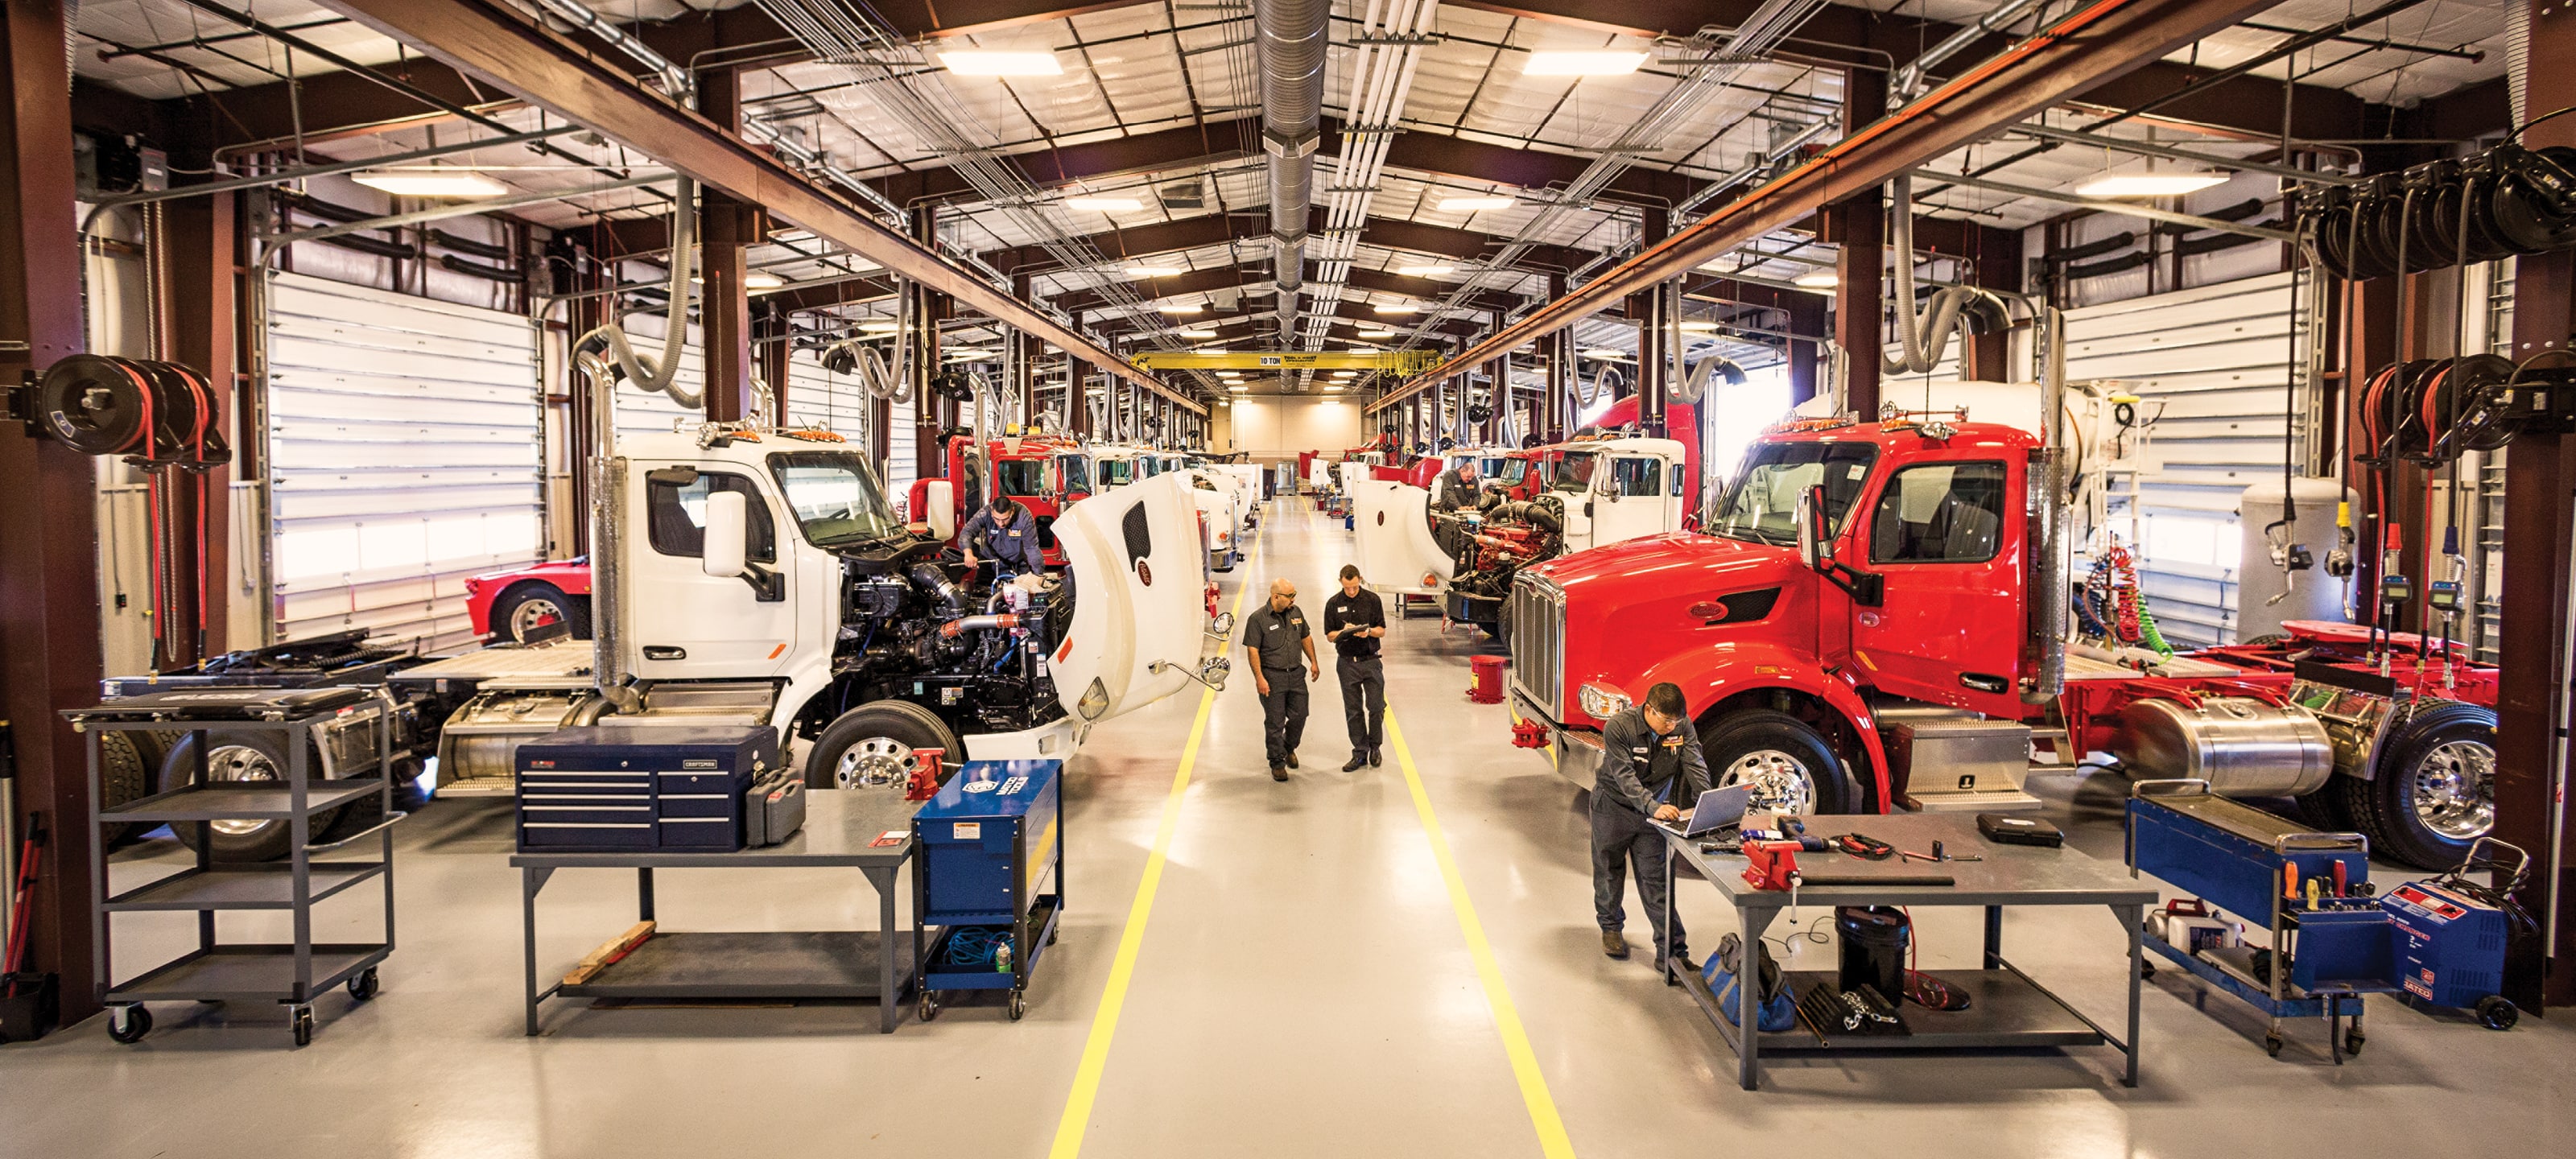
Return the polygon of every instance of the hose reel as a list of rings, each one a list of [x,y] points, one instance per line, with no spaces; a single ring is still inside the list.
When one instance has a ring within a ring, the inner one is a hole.
[[[2340,279],[2363,280],[2451,266],[2462,260],[2485,262],[2518,255],[2535,255],[2576,246],[2576,148],[2555,145],[2533,150],[2508,141],[2467,159],[2442,159],[2374,177],[2360,184],[2306,194],[2298,208],[2301,246],[2314,263]]]
[[[79,353],[55,363],[25,391],[28,401],[17,408],[32,433],[42,433],[86,455],[120,455],[140,466],[203,470],[231,462],[216,390],[205,374],[175,363]]]

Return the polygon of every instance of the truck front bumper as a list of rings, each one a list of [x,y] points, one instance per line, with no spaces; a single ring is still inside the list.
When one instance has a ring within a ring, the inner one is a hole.
[[[1550,742],[1543,750],[1558,776],[1579,788],[1589,790],[1595,786],[1604,751],[1600,734],[1595,731],[1567,727],[1554,722],[1531,700],[1516,688],[1510,693],[1510,703],[1515,722],[1534,722],[1546,730]]]
[[[1036,728],[1014,732],[968,734],[961,738],[967,750],[965,757],[970,760],[1069,759],[1077,745],[1075,722],[1069,717]]]

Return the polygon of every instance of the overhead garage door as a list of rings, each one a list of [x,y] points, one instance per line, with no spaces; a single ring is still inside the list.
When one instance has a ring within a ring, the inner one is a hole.
[[[266,343],[272,587],[275,628],[281,640],[355,627],[436,650],[470,642],[462,581],[472,574],[534,561],[542,548],[542,453],[535,331],[526,317],[281,272],[269,280]]]
[[[2285,415],[2294,323],[2303,343],[2305,326],[2292,307],[2292,275],[2282,273],[2067,311],[2068,377],[2074,380],[2112,380],[2143,399],[2138,412],[2152,422],[2136,474],[2114,478],[2110,526],[2126,535],[2137,515],[2141,579],[2162,634],[2174,644],[2204,644],[2233,641],[2243,558],[2236,509],[2244,487],[2280,478],[2284,440],[2303,437],[2306,406]]]

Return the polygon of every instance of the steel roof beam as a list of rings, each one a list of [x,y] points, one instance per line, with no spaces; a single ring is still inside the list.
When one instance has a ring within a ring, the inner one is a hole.
[[[1200,403],[1122,362],[1113,352],[883,224],[764,151],[639,86],[624,70],[610,67],[519,13],[484,0],[327,0],[328,5],[379,32],[420,48],[454,67],[618,140],[732,197],[755,204],[900,275],[950,295],[963,305],[1041,338],[1199,414]]]
[[[1375,411],[1566,327],[1669,278],[1682,276],[1748,242],[1848,198],[1877,188],[1893,177],[2126,73],[2270,5],[2270,0],[2096,0],[2040,34],[1975,66],[1900,110],[1850,134],[1817,156],[1641,253],[1371,404]]]

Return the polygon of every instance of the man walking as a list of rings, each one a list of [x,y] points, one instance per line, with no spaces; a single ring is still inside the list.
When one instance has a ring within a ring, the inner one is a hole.
[[[1380,650],[1387,627],[1379,594],[1365,588],[1357,566],[1345,565],[1339,573],[1340,593],[1328,602],[1325,628],[1337,651],[1337,674],[1345,708],[1348,733],[1353,749],[1351,759],[1342,769],[1347,772],[1380,765],[1385,708],[1385,685]]]
[[[1273,780],[1286,781],[1288,769],[1298,766],[1296,753],[1307,714],[1307,680],[1321,673],[1304,612],[1295,605],[1296,587],[1283,577],[1272,582],[1268,603],[1245,621],[1242,630],[1264,712],[1266,752]]]
[[[1677,911],[1665,928],[1669,891],[1663,835],[1653,821],[1675,822],[1709,785],[1708,770],[1680,687],[1667,681],[1650,687],[1642,704],[1616,712],[1603,724],[1603,755],[1596,776],[1590,814],[1595,905],[1605,955],[1622,961],[1630,954],[1623,935],[1626,870],[1633,865],[1640,895],[1654,930],[1659,971],[1670,958],[1682,969],[1689,969],[1685,933]]]

